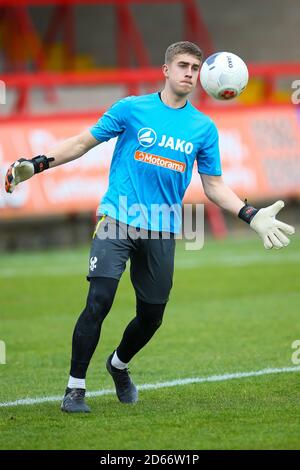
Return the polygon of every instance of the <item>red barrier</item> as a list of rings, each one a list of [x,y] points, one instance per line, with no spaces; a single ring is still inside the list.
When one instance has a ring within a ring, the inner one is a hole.
[[[21,113],[24,116],[31,117],[29,94],[31,90],[37,87],[46,89],[64,86],[116,85],[125,87],[124,95],[139,94],[142,86],[147,85],[157,89],[159,83],[163,83],[164,79],[161,69],[156,67],[147,68],[127,69],[118,69],[102,71],[80,72],[67,72],[61,73],[47,72],[11,74],[5,74],[1,76],[1,80],[5,82],[7,89],[12,88],[16,89],[18,93],[18,98],[11,116],[16,116]],[[275,89],[277,79],[284,77],[300,77],[300,63],[283,63],[255,64],[248,64],[249,72],[251,78],[260,78],[264,81],[265,103],[270,104],[277,104],[272,95]],[[220,103],[213,101],[198,85],[196,93],[194,97],[194,103],[199,106],[204,104],[207,106],[218,107]],[[230,106],[241,106],[238,101],[233,101]],[[88,110],[96,112],[98,110]]]

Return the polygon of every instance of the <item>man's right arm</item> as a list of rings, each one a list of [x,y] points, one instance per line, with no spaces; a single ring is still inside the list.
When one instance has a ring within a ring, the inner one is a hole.
[[[89,130],[87,130],[78,135],[67,139],[62,142],[54,148],[47,152],[47,156],[49,159],[53,158],[54,160],[49,163],[49,168],[51,168],[69,162],[78,158],[100,143],[98,140],[93,137]]]
[[[78,158],[100,143],[100,141],[94,138],[90,132],[91,131],[85,131],[78,135],[65,140],[47,153],[47,155],[40,155],[31,159],[27,159],[21,158],[12,164],[7,171],[5,179],[5,186],[6,192],[11,193],[13,192],[17,184],[31,178],[34,174],[39,173],[47,169],[69,162]]]

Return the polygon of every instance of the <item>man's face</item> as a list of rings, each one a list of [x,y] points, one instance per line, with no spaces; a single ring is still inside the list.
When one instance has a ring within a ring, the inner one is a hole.
[[[174,57],[172,62],[168,64],[163,66],[165,76],[168,80],[170,88],[179,96],[183,96],[188,94],[195,88],[199,74],[201,63],[197,58],[189,54],[179,54]]]

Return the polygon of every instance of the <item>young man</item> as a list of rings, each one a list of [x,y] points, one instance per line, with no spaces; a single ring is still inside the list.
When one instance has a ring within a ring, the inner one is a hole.
[[[263,240],[265,248],[280,248],[289,244],[289,239],[284,235],[294,233],[294,228],[275,219],[275,215],[285,205],[281,200],[269,207],[258,210],[243,203],[239,198],[222,180],[217,131],[213,122],[191,105],[187,98],[196,85],[202,60],[202,53],[198,46],[189,42],[178,42],[168,47],[162,69],[165,79],[164,89],[160,92],[137,97],[132,95],[115,103],[91,129],[67,140],[44,156],[39,156],[30,160],[20,159],[9,168],[6,177],[6,190],[11,193],[17,184],[46,169],[60,165],[80,157],[93,147],[113,137],[118,136],[110,171],[109,186],[98,210],[99,219],[92,242],[88,280],[90,284],[86,305],[77,322],[73,335],[70,377],[61,407],[66,412],[90,412],[84,400],[86,371],[99,340],[102,322],[111,308],[120,278],[125,268],[126,260],[131,259],[131,279],[136,295],[136,315],[126,328],[120,343],[114,352],[107,359],[106,367],[114,381],[118,398],[123,403],[135,403],[138,398],[138,392],[129,375],[127,367],[131,359],[150,339],[161,324],[172,284],[175,244],[174,235],[180,230],[181,205],[183,196],[191,178],[193,165],[196,159],[205,194],[210,200],[244,220],[256,231]],[[153,204],[160,207],[159,213],[153,209]]]

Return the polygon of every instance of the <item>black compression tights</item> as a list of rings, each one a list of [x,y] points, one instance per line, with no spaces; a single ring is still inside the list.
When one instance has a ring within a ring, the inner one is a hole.
[[[145,346],[152,337],[156,331],[161,325],[166,304],[150,304],[137,299],[136,315],[126,328],[121,341],[117,349],[118,358],[127,364],[137,352]]]
[[[77,378],[85,378],[87,369],[91,359],[99,340],[102,324],[112,305],[118,284],[118,280],[110,278],[100,277],[90,279],[90,287],[85,308],[78,319],[74,330],[72,344],[72,357],[70,375]],[[120,360],[127,363],[151,338],[162,322],[163,315],[166,304],[150,304],[137,299],[136,317],[130,322],[124,332],[123,337],[117,351]]]

